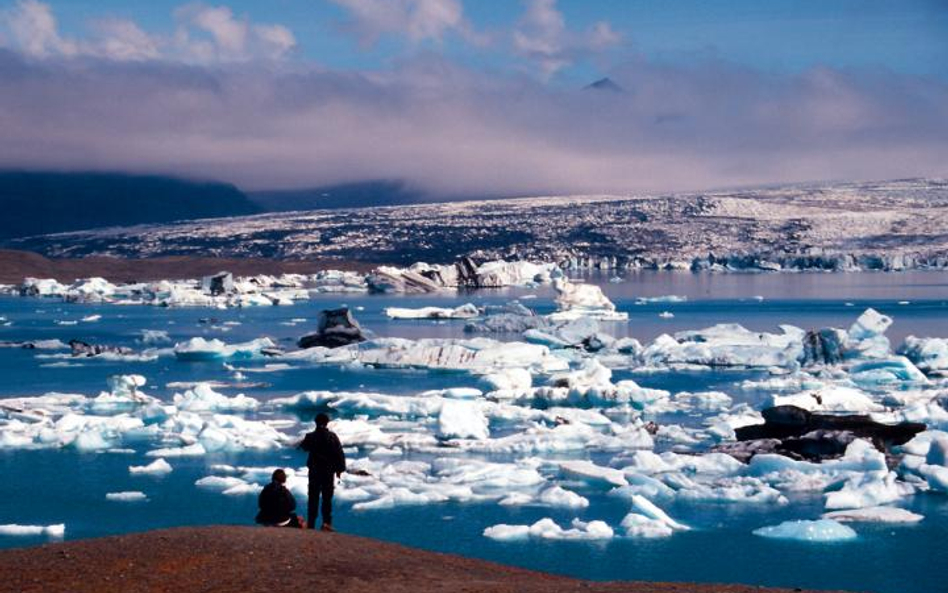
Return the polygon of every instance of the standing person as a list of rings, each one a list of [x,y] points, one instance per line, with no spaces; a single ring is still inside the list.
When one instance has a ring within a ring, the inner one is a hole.
[[[295,513],[296,503],[292,493],[284,486],[287,478],[284,469],[278,469],[273,472],[271,483],[264,487],[259,496],[258,501],[259,511],[256,517],[256,522],[265,526],[303,528],[303,522]]]
[[[332,502],[335,481],[346,469],[346,460],[340,441],[336,434],[328,429],[329,417],[323,412],[315,417],[316,430],[307,434],[298,447],[308,453],[307,465],[309,470],[307,526],[314,529],[319,503],[320,496],[322,496],[322,531],[334,531],[332,525]]]

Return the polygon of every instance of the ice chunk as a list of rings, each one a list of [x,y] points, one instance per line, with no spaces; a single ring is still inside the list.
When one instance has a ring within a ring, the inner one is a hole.
[[[260,404],[257,400],[242,394],[232,397],[228,397],[215,391],[206,383],[201,383],[182,394],[175,394],[173,400],[176,407],[181,410],[197,412],[244,411],[256,409]]]
[[[4,524],[0,526],[0,535],[13,536],[35,536],[44,535],[56,538],[63,538],[65,531],[65,524],[45,525],[47,526],[33,525]]]
[[[821,519],[813,521],[807,520],[788,521],[772,526],[761,527],[752,532],[756,535],[769,538],[796,540],[811,542],[823,542],[846,541],[856,539],[857,535],[853,529],[836,521],[828,519]]]
[[[589,461],[583,460],[578,460],[574,461],[567,461],[559,463],[559,470],[564,476],[575,479],[580,479],[590,483],[615,487],[625,486],[628,484],[622,471],[617,469],[597,465]]]
[[[262,350],[276,346],[269,338],[261,338],[243,343],[229,345],[217,339],[207,340],[201,337],[195,337],[186,342],[177,344],[174,348],[175,357],[183,361],[205,361],[253,358],[259,355]]]
[[[862,340],[883,335],[891,325],[893,321],[890,317],[879,313],[874,309],[870,308],[865,310],[853,324],[848,331],[849,338],[853,340]]]
[[[842,522],[863,522],[886,523],[913,523],[921,521],[924,517],[920,515],[901,508],[880,506],[855,509],[828,512],[823,514],[821,518]]]
[[[110,501],[131,502],[147,501],[147,496],[145,493],[138,491],[124,491],[120,492],[106,493],[106,499]]]
[[[653,520],[659,521],[668,526],[674,530],[688,530],[688,527],[676,521],[670,517],[660,508],[643,496],[639,495],[633,495],[631,501],[633,506],[633,510],[639,514]]]
[[[857,389],[843,386],[834,385],[786,396],[776,395],[772,397],[770,407],[790,405],[813,412],[839,412],[862,413],[876,412],[884,410],[884,406],[876,402],[868,395]]]
[[[429,306],[415,309],[391,307],[386,308],[384,311],[387,316],[392,319],[470,319],[479,316],[480,312],[476,306],[470,303],[468,303],[455,308],[445,308]]]
[[[484,529],[483,536],[500,541],[521,540],[531,537],[540,539],[559,540],[602,540],[611,539],[615,536],[612,528],[602,521],[584,522],[574,518],[571,529],[564,529],[549,518],[544,518],[529,526],[500,524]]]
[[[913,493],[914,489],[911,485],[897,481],[895,472],[889,472],[880,477],[876,471],[864,474],[858,474],[848,479],[840,490],[826,493],[825,509],[829,510],[838,509],[847,509],[871,507],[894,502]]]
[[[930,373],[948,371],[948,339],[940,338],[920,338],[913,336],[907,336],[897,352],[904,355],[923,371]]]
[[[528,370],[520,368],[510,368],[480,376],[480,380],[490,392],[499,392],[499,397],[506,397],[515,398],[526,393],[532,387],[532,375]]]
[[[689,364],[709,366],[738,366],[794,368],[802,354],[803,330],[789,325],[781,325],[782,334],[751,331],[737,324],[720,324],[702,330],[679,332],[672,336],[664,334],[656,338],[642,353],[642,360],[649,365]]]
[[[465,439],[489,439],[489,431],[488,422],[478,405],[473,402],[448,400],[442,405],[438,421],[438,434],[441,438],[450,439],[456,438]]]
[[[159,345],[171,343],[171,339],[167,330],[150,330],[146,329],[141,331],[140,341],[144,344],[149,345]]]
[[[559,486],[553,486],[542,491],[537,497],[537,501],[542,504],[557,507],[577,509],[587,508],[589,505],[589,500],[582,496],[574,492],[565,489]]]
[[[901,356],[866,361],[854,365],[849,369],[852,380],[858,384],[870,387],[895,383],[928,383],[928,379],[908,358]]]
[[[454,370],[487,373],[506,368],[529,368],[551,372],[565,369],[568,365],[566,360],[553,356],[547,347],[520,342],[503,342],[482,338],[463,340],[424,339],[416,341],[398,338],[380,338],[361,343],[332,350],[334,360],[358,362],[369,366],[400,368],[421,368],[435,370]],[[318,351],[311,356],[323,356]]]
[[[565,278],[556,278],[553,285],[557,293],[556,300],[558,310],[550,316],[551,319],[558,320],[574,319],[586,316],[600,319],[619,320],[629,319],[627,313],[617,312],[615,306],[602,292],[600,287],[592,284],[574,283]]]
[[[164,458],[159,458],[149,464],[142,466],[130,466],[128,471],[132,474],[164,475],[173,471],[171,466]]]

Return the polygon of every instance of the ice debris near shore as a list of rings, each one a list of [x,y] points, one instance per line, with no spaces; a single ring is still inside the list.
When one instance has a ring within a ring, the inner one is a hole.
[[[65,524],[40,525],[1,524],[0,527],[0,536],[47,536],[53,538],[62,538],[65,534]]]
[[[382,266],[367,274],[336,270],[328,270],[309,275],[297,274],[265,275],[235,277],[227,271],[197,279],[173,280],[117,284],[98,277],[79,279],[67,285],[54,279],[27,278],[19,285],[0,285],[0,294],[59,298],[67,302],[151,305],[169,307],[204,307],[219,308],[288,305],[307,300],[313,295],[325,293],[403,293],[434,292],[464,288],[471,289],[516,286],[532,286],[548,283],[563,275],[557,264],[496,260],[477,264],[466,256],[455,264],[433,265],[419,262],[407,268]]]
[[[407,268],[399,268],[391,266],[381,266],[367,276],[366,281],[370,292],[387,293],[416,293],[435,292],[446,289],[465,288],[497,288],[511,286],[529,286],[547,283],[563,274],[555,264],[538,264],[526,261],[489,261],[479,265],[466,256],[455,264],[435,265],[419,262]]]
[[[139,392],[145,381],[139,376],[123,376],[109,381],[114,391],[104,392],[97,397],[56,393],[33,398],[15,398],[3,400],[0,406],[0,449],[71,448],[82,451],[110,451],[133,445],[150,444],[159,447],[148,452],[148,456],[165,457],[181,455],[202,455],[208,452],[276,449],[285,445],[291,438],[264,421],[250,420],[234,414],[249,412],[257,407],[257,401],[242,395],[227,397],[202,384],[182,394],[175,394],[173,403],[166,403]],[[168,470],[164,462],[130,468],[131,473],[162,473]]]
[[[575,300],[583,313],[567,321],[550,321],[524,332],[523,341],[377,338],[333,348],[322,346],[280,354],[267,339],[230,345],[197,337],[172,349],[180,360],[212,360],[276,354],[281,364],[335,364],[357,369],[402,368],[465,373],[468,386],[401,394],[312,391],[272,400],[218,393],[210,384],[197,384],[163,402],[147,394],[144,376],[116,376],[98,398],[65,393],[0,401],[0,449],[67,448],[105,452],[137,447],[155,462],[129,467],[129,473],[159,476],[173,469],[164,459],[286,447],[301,436],[299,423],[287,413],[332,410],[333,426],[351,452],[352,471],[342,477],[337,496],[359,513],[405,505],[480,502],[510,507],[535,506],[577,511],[588,507],[591,494],[605,493],[629,504],[629,512],[619,525],[579,521],[565,528],[551,521],[488,529],[498,538],[605,539],[616,537],[667,537],[688,528],[662,511],[690,503],[787,505],[803,492],[822,499],[827,521],[917,522],[921,516],[894,508],[918,492],[948,492],[948,417],[945,384],[936,377],[938,364],[916,367],[913,361],[938,361],[907,342],[904,356],[894,356],[884,334],[892,320],[869,309],[847,330],[819,331],[838,340],[820,339],[820,355],[807,362],[807,331],[783,325],[780,333],[756,332],[731,324],[661,336],[645,346],[630,338],[618,340],[602,332],[594,310],[609,309],[598,296]],[[858,413],[864,423],[924,422],[928,429],[894,448],[854,429],[813,430],[801,437],[830,442],[838,451],[808,461],[793,452],[733,441],[746,428],[765,426],[772,407],[792,405],[803,412],[841,418]],[[631,379],[616,380],[617,368],[646,374],[717,367],[754,368],[762,377],[749,382],[741,397],[715,390],[670,391],[644,388]],[[197,486],[232,496],[254,495],[268,480],[271,468],[237,467],[225,471],[212,468]],[[822,524],[767,527],[767,535],[821,541],[847,532]],[[288,485],[296,494],[305,494],[306,471],[292,469]]]

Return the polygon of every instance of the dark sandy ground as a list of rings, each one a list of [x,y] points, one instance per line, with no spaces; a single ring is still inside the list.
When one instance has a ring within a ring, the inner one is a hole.
[[[300,591],[391,593],[428,592],[550,593],[554,591],[603,593],[610,592],[645,593],[787,593],[801,589],[768,589],[750,586],[630,582],[592,583],[451,555],[434,553],[347,534],[254,527],[218,526],[174,529],[46,545],[39,547],[0,551],[0,591],[31,593],[175,592],[207,592],[270,593]]]
[[[291,261],[260,259],[235,259],[204,257],[166,257],[150,259],[128,259],[101,257],[66,259],[50,259],[31,252],[11,250],[0,250],[0,283],[19,284],[25,277],[52,278],[68,284],[76,279],[98,276],[113,282],[131,282],[167,279],[191,279],[227,270],[237,275],[294,273],[309,274],[328,269],[339,269],[364,272],[373,269],[377,264],[361,262],[325,260]]]

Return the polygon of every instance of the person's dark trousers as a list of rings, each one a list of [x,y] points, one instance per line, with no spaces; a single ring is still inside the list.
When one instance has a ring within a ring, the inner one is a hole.
[[[310,529],[315,528],[317,511],[320,507],[320,497],[322,497],[322,503],[321,507],[323,524],[332,524],[332,500],[334,492],[334,476],[332,472],[328,472],[311,469],[309,473],[308,490],[308,505],[307,524]]]

